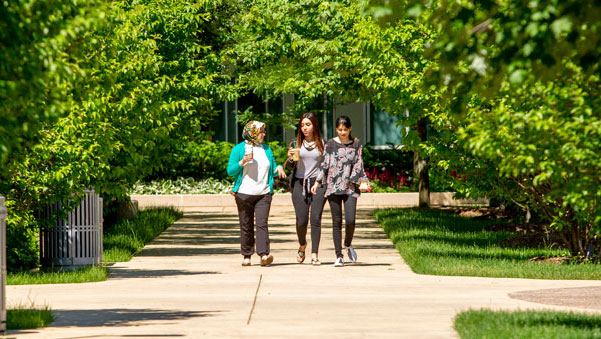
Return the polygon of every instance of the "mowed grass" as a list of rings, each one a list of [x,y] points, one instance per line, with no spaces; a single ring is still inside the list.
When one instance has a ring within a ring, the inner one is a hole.
[[[601,338],[601,315],[592,315],[569,312],[541,311],[502,311],[480,310],[470,310],[458,314],[455,319],[454,327],[462,339],[505,338],[537,339],[542,338],[548,339],[557,338]]]
[[[39,328],[48,326],[52,322],[54,321],[54,317],[50,309],[46,307],[41,309],[21,307],[18,307],[13,309],[7,309],[7,321],[6,325],[8,330],[29,329]]]
[[[528,261],[534,257],[552,257],[566,255],[564,250],[540,247],[502,248],[496,244],[510,235],[505,232],[486,231],[487,226],[500,220],[479,220],[455,215],[448,211],[440,210],[396,209],[377,210],[374,215],[405,261],[415,273],[437,275],[555,279],[601,279],[601,265],[593,264],[559,264]]]
[[[129,261],[136,254],[143,249],[144,246],[155,238],[178,219],[182,217],[183,213],[170,208],[154,208],[140,211],[137,217],[129,220],[124,220],[105,230],[103,243],[104,245],[103,262],[118,262]]]
[[[141,211],[135,218],[124,220],[106,229],[103,235],[103,259],[104,263],[111,262],[128,261],[146,245],[183,215],[182,213],[170,208],[155,208]],[[109,278],[109,270],[103,266],[90,266],[72,271],[56,271],[49,268],[31,272],[12,272],[7,274],[7,285],[48,284],[78,283],[103,281]]]
[[[84,268],[71,271],[61,271],[43,270],[31,272],[17,272],[7,274],[7,285],[47,284],[54,284],[77,283],[103,281],[107,279],[109,275],[107,268],[102,266],[89,266]]]

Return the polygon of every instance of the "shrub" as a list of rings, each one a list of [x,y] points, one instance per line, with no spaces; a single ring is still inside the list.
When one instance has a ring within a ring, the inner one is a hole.
[[[6,222],[6,238],[7,244],[6,252],[7,268],[9,272],[13,272],[26,270],[34,268],[38,266],[39,262],[38,258],[39,254],[38,227],[35,219],[31,213],[24,212],[20,213],[13,208],[14,202],[8,199],[6,203],[8,214]]]

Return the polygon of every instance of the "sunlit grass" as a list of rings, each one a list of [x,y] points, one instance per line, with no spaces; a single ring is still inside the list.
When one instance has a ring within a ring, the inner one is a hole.
[[[103,262],[118,262],[129,261],[136,254],[143,249],[144,246],[155,238],[178,219],[182,217],[182,213],[171,208],[154,208],[140,211],[137,217],[129,220],[124,220],[105,230],[103,242],[104,246]]]
[[[145,244],[151,241],[174,222],[181,217],[182,213],[169,208],[155,208],[142,211],[134,219],[124,220],[109,228],[105,231],[103,239],[104,250],[103,255],[103,262],[109,262],[128,261],[143,248]],[[103,266],[88,266],[83,268],[71,271],[58,271],[51,269],[46,269],[30,272],[16,272],[7,274],[7,285],[82,283],[108,280],[109,273],[107,268]]]
[[[486,227],[500,220],[477,220],[452,214],[448,211],[408,209],[386,209],[376,211],[375,216],[405,261],[415,273],[423,274],[463,276],[502,277],[552,279],[601,279],[601,266],[594,264],[560,264],[533,262],[528,260],[534,257],[547,257],[562,256],[566,254],[564,250],[539,247],[502,248],[496,244],[510,234],[503,232],[486,231]]]
[[[102,266],[89,266],[84,268],[71,271],[61,271],[43,270],[31,272],[24,272],[8,273],[7,278],[7,285],[45,284],[53,284],[76,283],[90,282],[103,281],[107,279],[109,274],[107,268]]]
[[[27,329],[31,329],[45,327],[55,320],[51,311],[48,307],[40,308],[30,308],[23,306],[19,306],[15,308],[7,308],[7,321],[6,325],[8,330]]]
[[[454,326],[461,338],[465,339],[500,338],[507,338],[536,339],[543,338],[547,339],[558,338],[601,338],[601,315],[591,315],[568,312],[544,311],[502,311],[480,310],[470,310],[458,314],[455,319]]]

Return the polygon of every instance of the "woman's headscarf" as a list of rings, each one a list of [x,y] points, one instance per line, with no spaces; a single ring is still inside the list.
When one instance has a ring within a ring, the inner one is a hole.
[[[242,135],[243,139],[254,146],[259,146],[260,142],[258,141],[258,137],[261,130],[265,127],[265,123],[253,120],[250,120],[245,126],[243,130]]]

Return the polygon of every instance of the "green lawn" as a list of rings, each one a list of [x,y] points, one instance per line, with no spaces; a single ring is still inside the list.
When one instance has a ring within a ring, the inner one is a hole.
[[[103,237],[104,253],[103,251],[103,262],[111,262],[128,261],[146,245],[183,215],[181,212],[168,208],[155,208],[141,211],[136,218],[122,221],[113,226],[106,228]],[[108,269],[103,266],[90,266],[85,268],[72,271],[63,271],[55,272],[51,270],[43,270],[32,272],[25,272],[7,273],[7,285],[42,284],[69,283],[76,283],[102,281],[107,279],[109,275]]]
[[[55,320],[49,308],[39,309],[17,308],[15,309],[7,309],[7,321],[6,325],[8,330],[27,329],[33,329],[47,326]]]
[[[385,209],[376,211],[374,215],[396,247],[405,261],[415,273],[438,275],[497,277],[552,279],[601,279],[601,266],[593,264],[560,264],[531,262],[527,259],[539,256],[549,257],[566,255],[565,251],[558,249],[521,247],[522,248],[503,248],[495,244],[510,235],[504,232],[486,231],[486,227],[500,221],[496,220],[478,220],[454,215],[448,211],[436,210],[401,209]]]
[[[184,214],[171,208],[153,208],[141,211],[136,218],[129,220],[124,220],[109,228],[105,231],[103,241],[104,247],[103,258],[104,262],[118,262],[129,261],[136,254],[143,249],[144,246],[155,238]]]
[[[547,339],[556,338],[601,338],[601,315],[591,315],[568,312],[540,311],[513,311],[469,310],[456,315],[454,326],[460,337],[465,339],[504,338],[538,339],[543,338]]]
[[[77,283],[103,281],[107,279],[109,275],[107,268],[102,266],[91,266],[80,269],[71,271],[59,271],[43,270],[32,272],[23,272],[9,273],[7,276],[7,285],[45,284]]]

